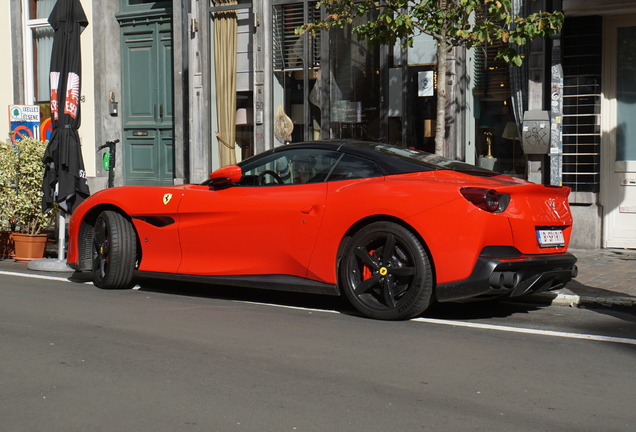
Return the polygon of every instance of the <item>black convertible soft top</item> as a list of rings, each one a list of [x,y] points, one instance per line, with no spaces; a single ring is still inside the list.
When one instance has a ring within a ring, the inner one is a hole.
[[[296,148],[309,148],[333,150],[356,155],[372,160],[381,168],[385,175],[438,170],[451,170],[479,176],[491,176],[498,175],[498,173],[463,162],[451,159],[420,150],[374,142],[350,140],[324,140],[298,143],[278,147],[256,156],[256,157],[277,152],[282,152]],[[252,158],[238,164],[241,165]]]

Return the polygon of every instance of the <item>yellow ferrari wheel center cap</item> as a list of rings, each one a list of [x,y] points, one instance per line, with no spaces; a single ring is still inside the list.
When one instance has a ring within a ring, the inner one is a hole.
[[[385,276],[388,272],[387,268],[385,267],[381,267],[379,271],[379,273],[381,276]]]

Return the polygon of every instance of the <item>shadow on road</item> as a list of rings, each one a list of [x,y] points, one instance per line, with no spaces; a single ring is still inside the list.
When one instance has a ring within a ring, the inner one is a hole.
[[[145,279],[137,281],[140,286],[139,290],[177,295],[271,304],[303,308],[338,311],[343,314],[355,316],[362,316],[348,301],[344,295],[339,297],[326,295],[321,295],[257,289],[185,282],[182,283],[162,280]],[[435,303],[421,315],[422,317],[455,320],[502,318],[517,314],[526,314],[545,307],[547,305],[491,301],[478,301],[467,303]]]
[[[503,318],[519,314],[525,314],[547,307],[545,305],[530,303],[519,303],[507,301],[494,301],[478,301],[466,303],[437,303],[431,306],[422,316],[430,318],[457,320],[471,320],[493,318]]]
[[[334,296],[298,293],[290,292],[187,282],[179,282],[156,279],[141,279],[137,281],[140,291],[154,292],[174,295],[259,303],[322,310],[332,310],[343,314],[355,316],[362,316],[347,300],[345,296],[338,297]],[[549,307],[545,304],[526,302],[519,302],[512,300],[491,300],[462,303],[433,303],[421,316],[427,318],[431,318],[451,320],[476,320],[492,318],[504,318],[516,315],[527,314]],[[636,322],[636,316],[633,308],[623,308],[615,306],[607,307],[600,305],[587,305],[586,308],[596,312],[631,322]],[[78,283],[84,283],[92,280],[90,273],[75,272],[68,280]],[[584,290],[590,288],[578,283],[570,283],[567,288],[579,295],[583,295]]]
[[[615,298],[623,298],[636,299],[636,297],[632,295],[623,292],[613,291],[609,289],[598,287],[586,285],[576,280],[571,280],[567,285],[567,289],[573,293],[580,296],[595,297],[606,298],[610,299]]]

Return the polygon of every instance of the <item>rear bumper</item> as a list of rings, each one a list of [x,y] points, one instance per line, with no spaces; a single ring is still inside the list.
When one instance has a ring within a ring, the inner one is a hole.
[[[513,257],[496,257],[480,255],[470,277],[464,280],[437,285],[436,290],[437,300],[441,302],[480,298],[514,297],[561,288],[577,275],[576,257],[570,253],[541,255],[520,255]]]

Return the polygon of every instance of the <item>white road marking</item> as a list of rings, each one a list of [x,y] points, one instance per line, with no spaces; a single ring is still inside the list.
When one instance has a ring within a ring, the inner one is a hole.
[[[38,274],[31,274],[16,272],[0,271],[0,274],[14,276],[22,277],[39,279],[48,280],[52,280],[64,282],[71,282],[68,278],[49,276],[42,275]]]
[[[64,282],[69,282],[87,284],[92,285],[93,283],[92,281],[88,281],[82,282],[72,280],[69,278],[42,275],[38,274],[31,274],[16,272],[0,271],[0,274],[16,276],[29,278],[33,278],[47,280],[52,280]],[[136,290],[140,290],[141,286],[137,284],[131,289]]]
[[[276,304],[258,302],[254,302],[237,300],[236,302],[240,303],[257,305],[264,306],[268,306],[282,308],[300,310],[312,312],[317,312],[332,313],[339,314],[340,312],[334,310],[320,309],[309,308],[293,306]]]
[[[416,318],[409,321],[415,322],[471,328],[501,331],[548,336],[598,341],[603,342],[611,342],[636,345],[636,340],[632,339],[606,336],[544,330],[496,325],[460,321],[426,318]],[[341,313],[333,310],[318,309],[258,302],[240,301],[236,301],[240,303],[283,308],[313,312],[334,313]],[[17,272],[0,271],[0,274],[14,276],[66,282],[74,282],[67,278],[41,275],[37,274],[29,274]],[[137,285],[132,289],[139,289],[139,285]],[[92,284],[92,282],[83,282],[86,284]]]
[[[606,336],[553,331],[524,328],[485,324],[469,322],[423,318],[417,318],[410,320],[412,321],[461,327],[475,328],[511,332],[531,334],[558,337],[589,340],[620,343],[636,345],[636,340],[632,339]]]
[[[553,331],[505,326],[459,321],[438,319],[426,318],[416,318],[409,320],[413,322],[420,322],[432,324],[447,325],[459,327],[476,328],[481,329],[503,331],[556,337],[568,338],[620,343],[636,345],[636,340],[632,339],[606,336]],[[316,312],[335,313],[341,313],[337,311],[331,310],[316,309],[276,304],[242,301],[237,302],[249,304],[269,306],[282,308]]]

